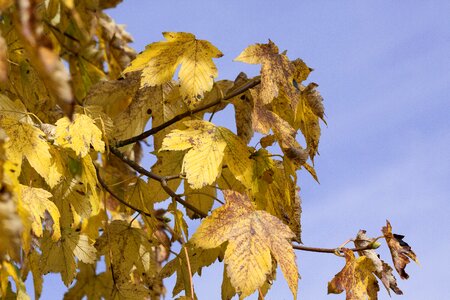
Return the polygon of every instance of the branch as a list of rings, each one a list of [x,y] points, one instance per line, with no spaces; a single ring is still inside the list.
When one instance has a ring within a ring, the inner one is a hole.
[[[203,218],[207,216],[207,214],[197,208],[184,200],[169,187],[167,183],[168,180],[173,179],[173,176],[160,176],[151,172],[146,170],[134,161],[129,159],[122,154],[117,148],[110,146],[108,150],[129,166],[139,173],[144,175],[152,179],[159,181],[164,191],[176,201],[185,207],[191,210]]]
[[[261,81],[259,77],[256,77],[228,93],[224,96],[210,103],[192,110],[185,112],[174,117],[166,122],[154,127],[147,131],[143,132],[143,133],[125,140],[119,141],[114,145],[118,148],[137,142],[146,138],[152,135],[185,118],[194,114],[202,111],[217,105],[222,102],[230,99],[241,94],[254,87],[260,84]]]
[[[111,196],[124,205],[137,212],[148,217],[155,218],[161,221],[164,221],[164,219],[158,217],[147,212],[143,211],[136,207],[128,203],[115,194],[108,186],[105,181],[101,178],[98,167],[96,166],[95,166],[97,178],[100,184]]]
[[[338,253],[343,252],[342,248],[341,247],[335,248],[324,248],[310,247],[299,245],[294,245],[293,243],[293,248],[297,250],[313,252],[326,253],[330,253],[334,254]],[[365,247],[357,248],[346,248],[351,251],[355,252],[359,251],[370,250],[378,248],[379,247],[374,247],[373,242],[371,243]]]

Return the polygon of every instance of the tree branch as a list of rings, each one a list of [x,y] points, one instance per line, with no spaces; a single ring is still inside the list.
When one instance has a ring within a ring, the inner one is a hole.
[[[331,253],[333,254],[343,252],[342,248],[325,248],[309,247],[301,245],[297,245],[293,244],[293,248],[297,250],[312,252],[327,253]],[[359,251],[376,249],[377,248],[373,246],[373,243],[370,243],[368,246],[359,248],[346,248],[351,251],[355,252]]]
[[[217,105],[222,102],[230,99],[241,94],[254,87],[260,84],[261,81],[259,77],[256,77],[228,93],[224,96],[210,103],[187,112],[180,114],[176,116],[164,123],[152,128],[151,129],[131,138],[117,142],[115,145],[118,148],[131,144],[144,139],[152,135],[185,118],[191,115],[202,111]]]
[[[161,221],[164,221],[164,219],[158,217],[142,210],[128,203],[124,200],[122,199],[113,192],[106,183],[101,177],[97,166],[95,166],[97,178],[100,184],[111,196],[124,205],[137,212],[148,217],[155,218]]]
[[[173,176],[160,176],[151,172],[146,170],[134,161],[129,159],[122,154],[117,148],[109,146],[110,152],[116,156],[121,160],[132,168],[139,173],[148,177],[154,180],[159,181],[164,191],[176,201],[185,207],[191,210],[203,218],[207,216],[207,214],[197,208],[184,200],[169,187],[167,183],[168,180],[173,179]]]

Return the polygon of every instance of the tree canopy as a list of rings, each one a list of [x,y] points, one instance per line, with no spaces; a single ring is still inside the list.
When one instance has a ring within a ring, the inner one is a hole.
[[[316,83],[307,81],[311,68],[301,59],[292,59],[271,40],[247,46],[233,61],[261,66],[260,75],[250,78],[242,72],[233,80],[217,80],[218,72],[214,61],[224,54],[208,41],[186,32],[164,32],[162,41],[150,43],[139,55],[129,46],[132,37],[103,11],[121,1],[18,0],[0,2],[0,298],[29,299],[24,282],[31,272],[36,298],[41,296],[44,274],[60,273],[62,282],[69,288],[64,299],[158,299],[165,295],[164,279],[176,273],[176,283],[171,295],[180,299],[196,299],[194,279],[206,267],[214,263],[224,265],[221,299],[244,298],[256,292],[262,299],[270,288],[279,266],[295,300],[297,296],[299,274],[294,251],[308,251],[333,253],[345,260],[345,267],[328,282],[328,293],[346,293],[346,299],[377,299],[380,280],[389,293],[402,294],[391,268],[375,251],[384,239],[392,255],[393,266],[403,280],[408,278],[405,268],[411,259],[418,262],[413,251],[400,235],[394,233],[388,220],[379,237],[371,238],[361,229],[354,239],[332,249],[304,246],[301,241],[301,203],[297,172],[307,172],[318,181],[313,162],[318,152],[322,124],[326,124],[323,101]],[[234,127],[226,128],[213,123],[226,107],[232,107],[235,114]],[[188,219],[200,219],[196,232],[189,232]],[[155,161],[149,169],[140,165],[144,158]]]

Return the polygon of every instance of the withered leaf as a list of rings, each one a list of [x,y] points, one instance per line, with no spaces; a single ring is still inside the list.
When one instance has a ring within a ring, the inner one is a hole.
[[[392,233],[392,227],[389,221],[387,219],[386,224],[387,225],[382,228],[382,232],[385,237],[387,243],[389,247],[394,264],[394,266],[397,271],[402,279],[408,279],[409,277],[405,270],[406,265],[410,262],[410,258],[417,263],[419,263],[416,255],[408,244],[403,240],[404,236]]]

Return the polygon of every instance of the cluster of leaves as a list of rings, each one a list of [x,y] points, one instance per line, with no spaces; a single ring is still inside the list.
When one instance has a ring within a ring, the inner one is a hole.
[[[237,294],[243,298],[257,291],[263,298],[274,279],[277,266],[281,268],[295,299],[299,279],[294,249],[316,251],[301,245],[301,204],[297,182],[297,171],[304,169],[317,179],[313,166],[320,138],[320,120],[324,121],[324,107],[315,83],[303,84],[312,70],[300,59],[291,60],[272,43],[250,45],[234,61],[261,65],[261,75],[250,79],[242,72],[234,81],[214,79],[219,75],[213,60],[223,54],[208,41],[197,39],[193,34],[176,32],[164,33],[165,40],[151,44],[138,56],[128,45],[132,38],[103,11],[121,1],[85,0],[17,0],[0,2],[0,218],[0,296],[28,299],[24,281],[32,273],[36,298],[41,295],[44,275],[50,272],[60,273],[63,283],[69,287],[65,299],[136,299],[158,299],[165,293],[163,279],[177,273],[173,297],[184,291],[184,298],[196,298],[192,277],[217,260],[225,262],[221,297],[228,300]],[[329,284],[329,293],[347,292],[347,299],[376,299],[378,288],[374,273],[388,289],[400,294],[390,267],[378,258],[374,250],[375,240],[360,232],[355,240],[356,249],[330,249],[326,251],[345,254],[346,266]],[[410,258],[416,260],[415,255],[400,236],[393,234],[389,222],[382,230],[393,256],[395,267],[403,279],[408,277],[404,269]],[[213,116],[231,105],[235,113],[236,132],[212,123]],[[189,236],[187,218],[203,220],[194,234]],[[140,167],[140,162],[145,154],[156,162],[149,168]],[[255,147],[248,146],[256,131],[260,138]],[[153,152],[143,153],[143,142],[151,146]],[[181,244],[179,253],[175,253],[176,243]],[[173,80],[178,68],[178,80]],[[360,257],[353,256],[357,249]]]

